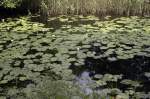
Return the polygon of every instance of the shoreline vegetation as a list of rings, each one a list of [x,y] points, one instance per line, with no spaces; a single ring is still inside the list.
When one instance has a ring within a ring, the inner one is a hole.
[[[143,16],[150,16],[150,0],[16,0],[18,1],[10,0],[2,0],[0,4],[0,6],[2,9],[1,14],[3,11],[3,9],[21,9],[22,12],[35,13],[39,13],[42,17],[46,18],[47,16],[66,15],[95,15],[100,17],[103,16]],[[15,11],[16,10],[12,11],[15,12]],[[20,12],[21,11],[17,12],[20,13]],[[2,14],[1,15],[2,17]]]
[[[41,11],[46,11],[48,15],[55,15],[70,14],[74,14],[78,15],[80,14],[85,15],[89,15],[89,14],[102,16],[111,15],[126,16],[135,15],[139,15],[141,16],[148,15],[146,16],[150,15],[150,1],[148,0],[43,0],[41,3]]]

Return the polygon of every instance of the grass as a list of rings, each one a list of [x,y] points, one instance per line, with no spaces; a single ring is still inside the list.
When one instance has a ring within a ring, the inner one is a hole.
[[[84,15],[93,14],[101,16],[110,15],[124,15],[128,16],[133,15],[150,15],[150,5],[148,0],[147,1],[145,0],[43,0],[42,5],[41,4],[42,9],[41,12],[46,12],[46,14],[51,15],[69,14],[82,14]]]

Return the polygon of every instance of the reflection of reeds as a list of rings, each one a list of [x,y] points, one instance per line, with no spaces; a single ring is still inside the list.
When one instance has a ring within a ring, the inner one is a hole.
[[[68,14],[85,14],[83,15],[90,14],[95,14],[103,16],[106,15],[113,15],[111,14],[118,15],[128,15],[126,16],[133,15],[149,15],[150,13],[150,4],[147,2],[145,2],[149,0],[44,0],[45,5],[46,3],[47,8],[47,12],[49,15]]]

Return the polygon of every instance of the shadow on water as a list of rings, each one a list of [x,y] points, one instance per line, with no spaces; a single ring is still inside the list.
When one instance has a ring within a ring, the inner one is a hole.
[[[65,25],[78,26],[82,24],[83,25],[91,24],[95,23],[95,20],[82,20],[82,19],[78,17],[72,16],[68,17],[70,16],[66,17],[68,16],[64,16],[63,18],[68,18],[68,21],[66,22],[61,22],[58,17],[48,17],[51,19],[52,18],[56,18],[52,20],[49,20],[47,17],[33,16],[32,15],[31,20],[35,22],[40,22],[46,24],[46,27],[54,28],[54,30],[60,29],[63,25]],[[72,20],[71,17],[75,17],[76,20]]]
[[[92,80],[96,80],[93,77],[98,74],[101,75],[109,74],[116,75],[123,75],[122,79],[117,81],[117,85],[115,84],[114,88],[116,88],[116,86],[123,91],[127,90],[130,86],[126,85],[120,83],[121,80],[128,79],[134,81],[139,81],[142,86],[143,87],[138,87],[137,86],[136,91],[143,92],[149,92],[150,90],[150,85],[149,87],[150,82],[150,78],[145,76],[146,71],[147,72],[150,72],[150,67],[149,69],[150,63],[150,58],[148,57],[140,56],[136,56],[132,59],[123,60],[119,60],[111,62],[106,59],[107,58],[98,59],[94,59],[90,57],[86,58],[85,61],[85,65],[79,68],[77,67],[73,68],[74,73],[77,73],[78,76],[81,76],[85,71],[89,72],[89,76]],[[113,84],[115,83],[110,81],[109,84]],[[111,86],[107,85],[106,88]]]
[[[3,19],[10,18],[8,17],[15,18],[20,16],[27,15],[28,14],[28,10],[25,8],[18,8],[20,7],[16,8],[6,8],[0,7],[0,20]]]

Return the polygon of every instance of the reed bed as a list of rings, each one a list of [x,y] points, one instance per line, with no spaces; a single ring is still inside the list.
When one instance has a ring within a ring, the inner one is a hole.
[[[44,15],[54,15],[74,14],[76,15],[81,14],[86,15],[91,14],[103,16],[108,15],[123,15],[127,16],[134,15],[150,15],[150,0],[43,0],[41,4],[41,13]]]

